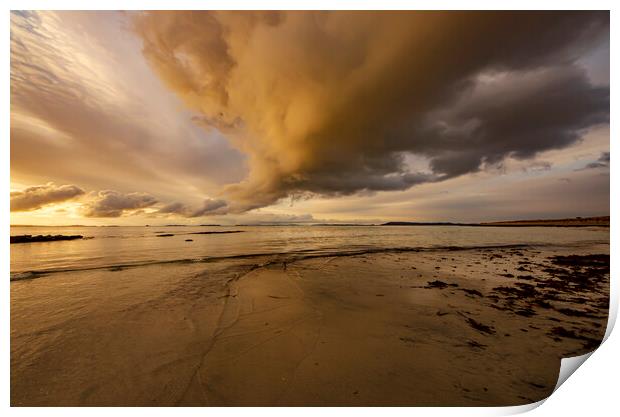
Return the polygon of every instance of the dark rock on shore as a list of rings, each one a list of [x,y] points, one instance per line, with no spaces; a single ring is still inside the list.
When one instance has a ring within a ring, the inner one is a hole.
[[[189,234],[196,234],[200,235],[207,234],[221,234],[240,233],[244,231],[239,230],[236,230],[232,231],[211,231],[197,232],[193,232]]]
[[[584,342],[584,347],[590,350],[592,350],[596,348],[600,345],[601,341],[581,334],[577,334],[574,330],[568,330],[560,326],[554,328],[548,332],[549,336],[553,337],[555,341],[561,341],[561,338],[566,338],[578,340]]]
[[[482,333],[489,334],[493,334],[496,332],[495,331],[492,326],[488,326],[475,320],[471,318],[467,318],[466,320],[469,325],[474,329]]]
[[[462,291],[469,295],[473,295],[476,296],[481,297],[484,295],[479,291],[474,289],[470,289],[462,288],[459,290]]]
[[[458,287],[458,284],[453,284],[455,283],[450,284],[437,280],[433,281],[429,281],[427,286],[424,287],[427,288],[437,288],[442,289],[448,287],[448,286],[453,287]]]
[[[558,314],[574,320],[578,318],[594,328],[601,328],[601,320],[606,320],[609,299],[603,295],[609,282],[610,258],[609,254],[590,254],[585,255],[551,256],[546,258],[546,262],[531,264],[531,275],[518,275],[517,280],[495,288],[487,298],[492,302],[491,307],[501,310],[509,311],[518,316],[532,317],[542,313],[541,308],[547,313]],[[563,338],[577,340],[583,343],[581,350],[590,351],[601,343],[587,329],[585,334],[579,333],[572,329],[557,326],[546,333],[556,342],[561,342]],[[548,319],[558,322],[563,322],[560,317],[549,316]]]
[[[555,256],[548,258],[557,265],[575,268],[586,267],[593,267],[603,269],[608,272],[610,260],[610,256],[607,254],[593,254],[589,255],[583,255]]]
[[[10,236],[10,244],[19,243],[44,242],[81,239],[84,237],[81,235],[21,235],[15,236]]]

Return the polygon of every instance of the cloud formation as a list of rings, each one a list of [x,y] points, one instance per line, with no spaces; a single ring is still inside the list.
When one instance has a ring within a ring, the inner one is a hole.
[[[196,114],[183,108],[178,98],[163,85],[144,60],[139,40],[125,29],[127,16],[120,12],[92,12],[12,11],[11,19],[11,178],[17,183],[74,183],[93,190],[113,189],[123,192],[147,190],[163,200],[171,201],[179,199],[196,204],[224,184],[237,182],[245,177],[244,158],[219,132],[207,132],[192,121]]]
[[[56,186],[53,182],[48,184],[29,187],[23,190],[10,193],[10,208],[12,212],[21,211],[28,211],[37,210],[47,205],[59,203],[73,199],[84,194],[82,189],[74,185],[66,185]]]
[[[588,163],[584,169],[588,169],[607,168],[610,166],[610,152],[603,152],[599,158],[595,161],[594,162]]]
[[[195,217],[199,217],[209,215],[225,214],[227,211],[227,202],[220,199],[206,199],[200,208],[194,209],[180,202],[175,202],[167,204],[159,209],[155,214],[174,215],[179,215],[190,218]]]
[[[546,150],[563,148],[576,142],[587,129],[609,120],[609,87],[593,85],[583,68],[577,64],[588,51],[609,40],[609,14],[605,12],[159,12],[143,12],[135,15],[134,30],[142,38],[144,55],[162,80],[191,108],[200,113],[199,122],[224,133],[248,158],[250,173],[245,181],[226,187],[221,197],[229,202],[214,209],[239,212],[269,205],[287,196],[314,194],[332,196],[352,194],[362,191],[403,190],[414,185],[453,178],[501,163],[505,158],[528,159]],[[428,163],[419,167],[407,164],[407,155],[415,155]]]
[[[106,190],[93,193],[88,200],[82,207],[82,212],[85,217],[119,217],[130,212],[150,207],[157,203],[157,199],[150,195],[145,193],[136,192],[130,193],[122,193],[110,190]]]

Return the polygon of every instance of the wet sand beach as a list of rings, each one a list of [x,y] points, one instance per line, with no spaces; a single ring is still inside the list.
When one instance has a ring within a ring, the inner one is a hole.
[[[603,337],[607,318],[609,282],[609,245],[546,247],[514,246],[460,250],[379,251],[346,256],[276,257],[231,260],[227,262],[171,265],[64,273],[60,276],[17,281],[11,284],[11,405],[445,405],[504,406],[530,403],[549,396],[556,384],[561,357],[580,355],[594,349]]]

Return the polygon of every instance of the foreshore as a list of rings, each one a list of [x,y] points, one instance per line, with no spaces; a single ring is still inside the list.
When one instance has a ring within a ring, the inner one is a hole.
[[[294,261],[274,259],[248,264],[239,260],[228,264],[152,266],[116,271],[92,271],[11,283],[11,405],[32,405],[313,405],[506,406],[535,402],[551,394],[557,380],[561,357],[580,355],[595,349],[605,333],[609,295],[609,245],[590,247],[514,247],[459,250],[397,251],[311,258]]]

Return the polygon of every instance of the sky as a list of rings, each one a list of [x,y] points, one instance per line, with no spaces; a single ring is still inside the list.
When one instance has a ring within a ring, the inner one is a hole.
[[[69,225],[217,224],[415,221],[481,221],[609,215],[609,12],[127,12],[13,11],[11,17],[11,224]]]

